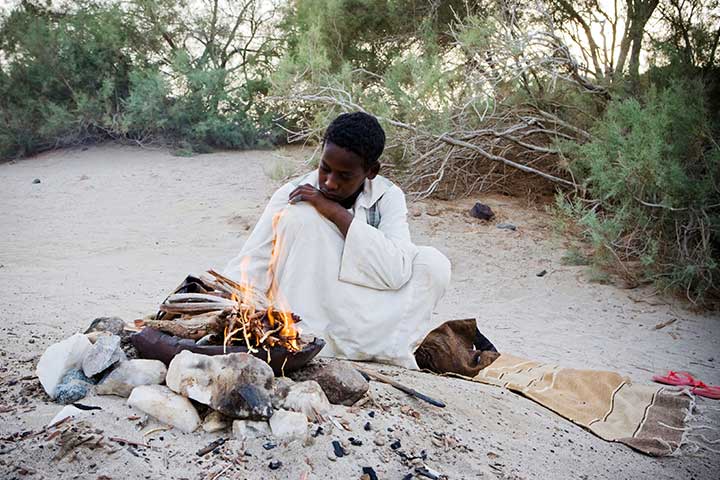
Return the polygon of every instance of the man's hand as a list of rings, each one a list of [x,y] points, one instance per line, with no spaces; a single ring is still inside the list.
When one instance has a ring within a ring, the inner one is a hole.
[[[324,196],[321,191],[309,184],[305,184],[299,186],[290,193],[289,198],[289,203],[294,204],[301,202],[308,202],[322,215],[327,218],[335,224],[345,237],[353,218],[352,214],[338,203]]]

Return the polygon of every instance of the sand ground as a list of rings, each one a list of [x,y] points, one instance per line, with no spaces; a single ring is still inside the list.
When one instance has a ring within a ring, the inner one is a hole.
[[[47,346],[85,328],[94,317],[116,315],[129,321],[151,311],[187,273],[222,267],[238,251],[274,189],[282,183],[279,174],[303,169],[300,150],[225,152],[186,158],[172,156],[168,151],[111,145],[53,152],[0,166],[0,437],[42,427],[62,408],[48,400],[32,375],[37,359]],[[235,439],[226,443],[220,453],[197,458],[195,450],[228,433],[215,434],[156,431],[155,421],[141,427],[121,398],[90,396],[82,402],[102,407],[87,418],[89,423],[105,435],[146,442],[154,448],[135,448],[114,443],[116,450],[79,448],[74,456],[52,462],[57,447],[42,437],[18,442],[0,442],[0,478],[360,478],[362,466],[373,466],[380,479],[400,479],[412,470],[407,460],[387,445],[398,438],[407,457],[426,451],[428,466],[452,478],[673,478],[716,479],[720,470],[720,445],[710,446],[716,450],[686,448],[676,457],[655,459],[637,453],[622,445],[606,442],[537,405],[498,388],[389,367],[373,367],[447,401],[444,411],[423,404],[381,384],[371,383],[371,401],[360,409],[336,408],[335,415],[346,419],[351,431],[335,427],[306,446],[294,444],[265,451],[260,440],[243,444]],[[449,257],[453,266],[453,282],[435,314],[447,319],[477,317],[482,330],[502,351],[572,367],[616,370],[641,383],[666,370],[687,370],[708,383],[720,384],[720,319],[717,314],[692,312],[680,301],[655,295],[650,289],[626,289],[592,282],[593,274],[584,266],[567,266],[560,262],[572,240],[553,233],[552,219],[543,208],[512,197],[482,196],[453,202],[423,201],[410,204],[410,223],[415,243],[435,246]],[[519,227],[513,232],[470,218],[466,212],[475,201],[484,201],[497,212],[499,222],[511,222]],[[718,437],[717,403],[699,398],[696,420],[716,429],[703,431],[710,440]],[[334,459],[331,440],[362,439],[364,445],[351,447],[349,456]],[[267,465],[275,458],[284,464],[272,472]],[[658,330],[654,326],[675,319],[674,323]],[[362,429],[371,420],[372,431]]]

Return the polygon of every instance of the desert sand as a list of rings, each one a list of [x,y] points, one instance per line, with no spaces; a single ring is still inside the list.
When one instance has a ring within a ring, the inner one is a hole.
[[[310,169],[302,162],[308,152],[296,149],[214,153],[187,158],[174,156],[167,150],[110,145],[49,152],[29,159],[0,164],[0,413],[0,437],[41,428],[62,408],[48,399],[32,372],[45,347],[86,328],[94,317],[117,315],[129,321],[151,312],[186,274],[221,267],[236,254],[284,174]],[[218,453],[199,458],[194,452],[217,438],[232,434],[181,433],[176,430],[154,430],[161,425],[152,420],[140,429],[133,410],[119,397],[88,396],[82,403],[101,407],[86,418],[107,437],[120,437],[149,444],[152,448],[134,448],[114,443],[115,451],[83,449],[59,461],[51,460],[57,449],[52,441],[0,442],[0,478],[165,478],[278,478],[359,479],[364,466],[373,467],[381,479],[401,479],[413,469],[389,444],[399,439],[406,454],[427,453],[426,465],[450,478],[591,478],[716,479],[720,468],[720,444],[706,444],[698,450],[695,437],[673,458],[649,458],[620,444],[608,443],[530,401],[496,387],[387,366],[369,366],[447,402],[447,409],[438,409],[372,381],[369,402],[360,409],[336,407],[335,416],[346,419],[351,431],[335,427],[306,446],[295,444],[264,450],[262,441],[229,440]],[[481,330],[501,351],[571,367],[612,370],[628,375],[636,382],[650,382],[652,375],[685,369],[709,384],[720,384],[720,319],[717,314],[694,312],[683,300],[660,295],[647,287],[631,289],[593,282],[594,274],[585,266],[567,266],[561,260],[574,239],[555,233],[545,206],[506,196],[482,195],[464,200],[410,202],[410,224],[415,243],[437,247],[449,257],[454,268],[451,285],[435,314],[444,319],[476,317]],[[709,441],[720,437],[720,402],[698,398],[693,422],[710,427],[699,430]],[[495,222],[481,222],[466,213],[476,200],[490,205],[497,214]],[[331,440],[362,439],[364,445],[350,447],[350,455],[334,459]],[[497,229],[497,222],[512,222],[518,230]],[[270,460],[283,461],[279,470],[268,469]],[[367,420],[373,424],[370,433],[362,429]],[[662,329],[655,326],[674,320]]]

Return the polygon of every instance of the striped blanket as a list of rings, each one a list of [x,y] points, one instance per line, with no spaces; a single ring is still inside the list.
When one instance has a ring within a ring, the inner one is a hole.
[[[686,421],[694,403],[691,397],[662,386],[632,384],[629,378],[613,372],[563,368],[553,365],[532,361],[502,353],[499,358],[479,373],[473,380],[483,383],[501,386],[520,394],[546,407],[608,441],[621,442],[643,453],[655,456],[671,455],[681,444],[686,428]]]

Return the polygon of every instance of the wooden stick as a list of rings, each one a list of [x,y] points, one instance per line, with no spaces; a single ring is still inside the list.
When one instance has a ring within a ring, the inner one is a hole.
[[[232,303],[208,302],[204,302],[202,303],[182,303],[164,304],[160,305],[159,309],[164,312],[169,313],[199,313],[222,310],[227,307],[235,305]]]
[[[438,407],[443,408],[447,405],[444,402],[434,399],[413,389],[393,380],[385,375],[361,369],[356,369],[368,380],[372,379],[392,386],[397,389],[405,393]]]
[[[179,293],[170,295],[165,302],[175,303],[180,302],[185,302],[189,300],[203,300],[207,302],[216,303],[224,303],[229,306],[234,305],[238,303],[224,297],[218,295],[197,293]]]
[[[669,320],[655,325],[654,328],[655,330],[659,330],[676,322],[678,318],[674,318]]]
[[[118,437],[109,437],[109,440],[119,443],[125,443],[130,445],[148,448],[153,448],[149,445],[144,443],[137,442],[122,438]]]

